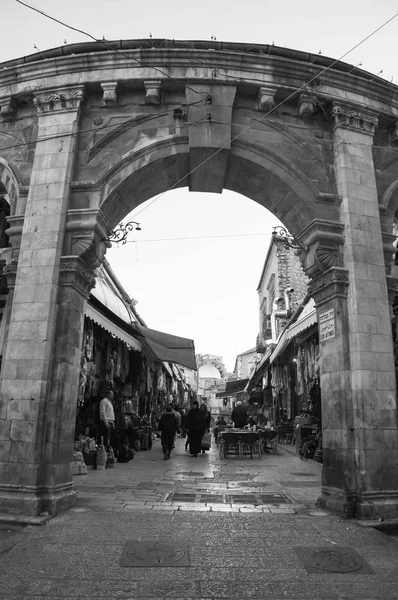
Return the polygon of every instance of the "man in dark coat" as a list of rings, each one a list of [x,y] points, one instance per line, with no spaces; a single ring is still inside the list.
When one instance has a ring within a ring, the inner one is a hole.
[[[173,411],[173,407],[170,403],[167,407],[166,412],[162,416],[159,422],[158,429],[161,433],[161,440],[162,448],[164,455],[164,461],[170,458],[171,451],[173,447],[175,435],[179,429],[177,419]]]
[[[235,428],[242,428],[245,426],[248,416],[246,408],[244,406],[241,401],[238,401],[235,406],[232,412],[231,417],[231,418],[234,423]]]
[[[189,440],[189,451],[192,456],[197,457],[201,450],[201,441],[205,431],[206,427],[204,413],[199,408],[199,403],[195,399],[192,404],[192,407],[189,411],[187,417],[187,425]]]

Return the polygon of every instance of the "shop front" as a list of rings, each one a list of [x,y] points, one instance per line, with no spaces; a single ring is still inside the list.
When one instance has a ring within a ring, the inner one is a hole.
[[[135,310],[123,301],[114,283],[114,277],[107,272],[106,265],[100,271],[97,283],[88,301],[85,315],[80,377],[77,399],[77,408],[75,441],[75,462],[82,463],[82,455],[86,465],[95,465],[99,449],[102,445],[103,429],[100,414],[100,404],[108,391],[112,392],[114,427],[111,432],[109,445],[106,449],[108,467],[116,462],[126,462],[132,459],[137,451],[150,450],[160,417],[170,402],[181,407],[189,402],[192,396],[190,388],[183,379],[181,371],[173,361],[178,361],[190,368],[196,368],[193,341],[147,328]],[[76,463],[75,472],[80,470]]]

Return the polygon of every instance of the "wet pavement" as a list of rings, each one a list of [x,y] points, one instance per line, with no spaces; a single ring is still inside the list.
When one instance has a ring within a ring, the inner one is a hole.
[[[266,599],[385,600],[398,599],[398,540],[352,521],[345,521],[316,508],[315,503],[320,491],[321,465],[311,461],[301,461],[291,446],[279,446],[278,453],[265,455],[261,460],[254,458],[220,460],[216,448],[196,459],[184,451],[185,440],[179,439],[171,459],[164,462],[158,440],[150,451],[137,453],[133,461],[101,471],[89,470],[88,475],[75,478],[79,494],[76,506],[63,515],[53,518],[41,527],[30,526],[7,532],[6,544],[4,530],[0,530],[0,600],[40,598],[55,599],[100,598],[198,600]]]

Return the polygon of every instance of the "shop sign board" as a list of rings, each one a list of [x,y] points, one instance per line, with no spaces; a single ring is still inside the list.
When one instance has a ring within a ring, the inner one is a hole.
[[[320,341],[327,341],[335,337],[335,322],[334,309],[329,309],[328,311],[319,314],[319,329]]]

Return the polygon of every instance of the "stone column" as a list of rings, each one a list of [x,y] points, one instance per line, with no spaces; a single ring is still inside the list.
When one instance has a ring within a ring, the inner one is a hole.
[[[2,369],[2,381],[0,403],[0,511],[9,511],[36,516],[44,511],[52,514],[74,502],[74,495],[70,465],[76,400],[73,385],[77,386],[76,367],[80,357],[81,335],[85,295],[94,282],[92,274],[88,273],[81,259],[76,260],[73,269],[70,261],[61,267],[69,193],[75,150],[79,110],[84,91],[69,89],[49,95],[36,97],[38,116],[38,142],[36,148],[19,253],[11,318]],[[60,360],[59,344],[62,340],[65,361]],[[69,379],[69,390],[63,383]],[[84,291],[79,282],[85,280]],[[64,289],[72,290],[65,294]],[[54,389],[55,380],[58,388]]]
[[[319,504],[344,516],[370,519],[398,517],[398,441],[395,370],[385,261],[386,243],[382,236],[376,183],[372,152],[372,139],[377,120],[374,116],[358,112],[354,109],[335,105],[333,109],[335,167],[338,193],[341,199],[340,219],[344,227],[344,244],[330,262],[330,268],[314,276],[309,288],[317,303],[321,351],[321,373],[324,462],[323,467],[322,493]]]

